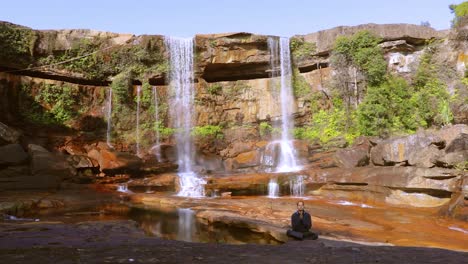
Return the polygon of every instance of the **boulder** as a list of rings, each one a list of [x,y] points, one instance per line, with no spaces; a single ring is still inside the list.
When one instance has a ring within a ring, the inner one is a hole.
[[[11,143],[18,143],[21,136],[21,133],[18,131],[0,122],[0,144],[1,146],[2,142]]]
[[[128,182],[128,186],[131,187],[150,187],[154,190],[155,189],[158,191],[174,191],[175,189],[176,182],[178,178],[177,174],[173,173],[165,173],[163,174],[156,175],[150,176],[148,176],[143,179],[135,179]]]
[[[444,155],[438,158],[436,161],[438,164],[444,167],[461,167],[458,169],[465,169],[468,165],[468,150],[463,150],[461,151],[451,152]]]
[[[461,133],[456,137],[446,146],[445,151],[447,153],[455,152],[464,151],[468,150],[468,133]]]
[[[237,169],[244,168],[259,166],[260,164],[260,155],[259,151],[255,150],[239,154],[238,156],[233,159],[233,167]]]
[[[100,141],[96,147],[91,149],[88,153],[88,157],[92,158],[98,162],[101,172],[108,174],[118,174],[123,173],[134,172],[139,171],[142,164],[142,160],[138,157],[132,154],[124,152],[119,152],[115,151],[108,147],[106,143]]]
[[[338,167],[344,168],[348,168],[359,167],[368,165],[369,161],[369,158],[368,151],[361,148],[351,148],[347,149],[341,149],[336,152],[334,156],[334,159]]]
[[[16,165],[20,164],[24,162],[28,159],[28,155],[27,154],[19,144],[8,144],[10,145],[1,146],[0,149],[0,166]]]
[[[463,140],[463,136],[460,135],[463,134],[468,134],[468,125],[462,124],[456,124],[458,125],[453,125],[445,127],[434,133],[443,140],[445,141],[446,151],[446,153],[448,148],[448,152],[452,151],[456,151],[457,146],[456,148],[457,143],[453,144],[452,143],[456,138],[461,136]]]
[[[74,168],[79,169],[94,169],[99,168],[99,163],[95,160],[87,156],[83,155],[69,155],[71,156],[67,157],[67,160]]]
[[[458,180],[465,176],[464,172],[458,170],[441,168],[427,168],[405,167],[363,167],[361,168],[352,168],[348,169],[334,168],[330,169],[309,171],[309,177],[307,180],[307,184],[329,183],[355,185],[357,186],[364,185],[370,185],[386,187],[397,189],[402,189],[437,190],[445,192],[452,192],[458,190],[459,186]]]
[[[28,147],[28,152],[31,157],[31,161],[30,168],[32,176],[30,180],[38,184],[34,188],[57,188],[62,180],[71,177],[76,174],[76,170],[70,165],[64,156],[58,154],[52,153],[47,150],[39,145],[29,144]]]
[[[368,139],[364,137],[359,137],[354,143],[352,147],[344,149],[340,149],[335,152],[334,157],[335,162],[338,167],[349,168],[365,166],[369,164],[369,151],[371,147],[371,143]]]
[[[371,159],[373,164],[382,166],[399,164],[408,162],[411,156],[413,157],[412,162],[425,163],[415,157],[418,157],[417,152],[420,152],[432,145],[440,148],[444,146],[444,140],[436,135],[423,132],[422,132],[408,136],[389,139],[381,142],[371,149]]]
[[[225,149],[220,153],[222,157],[228,158],[232,158],[242,153],[247,152],[252,150],[254,146],[254,143],[252,142],[247,142],[237,141],[233,143],[232,143],[230,147]]]
[[[441,150],[437,147],[433,145],[430,145],[430,146],[423,148],[419,151],[414,151],[410,152],[408,159],[408,164],[412,166],[428,168],[434,167],[436,163],[438,158],[442,155],[443,155],[443,151]]]

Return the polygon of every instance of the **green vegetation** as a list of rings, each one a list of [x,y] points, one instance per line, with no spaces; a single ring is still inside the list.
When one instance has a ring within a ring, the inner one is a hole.
[[[221,84],[217,83],[214,83],[216,84],[213,84],[209,86],[208,86],[207,90],[209,94],[214,95],[218,95],[222,92],[222,88],[223,88]]]
[[[452,25],[454,26],[458,26],[462,19],[466,21],[466,17],[468,17],[468,1],[466,1],[462,3],[457,5],[453,4],[448,7],[455,16],[453,20],[452,21]]]
[[[203,126],[197,126],[193,128],[192,133],[193,136],[202,137],[209,137],[222,138],[223,136],[222,130],[221,126],[217,125],[207,125]]]
[[[259,131],[261,137],[268,135],[272,134],[273,128],[268,122],[261,122],[259,125]]]
[[[76,72],[82,73],[87,78],[98,80],[105,80],[109,77],[127,71],[131,71],[137,76],[142,77],[146,75],[166,73],[168,69],[168,63],[164,59],[162,52],[159,47],[162,46],[162,41],[159,37],[144,36],[130,44],[120,45],[113,46],[112,41],[108,38],[102,38],[98,37],[81,39],[72,44],[72,48],[57,55],[50,55],[39,59],[40,65],[48,65],[66,61],[68,62],[62,64],[53,66]]]
[[[400,131],[411,132],[417,129],[418,125],[414,110],[411,104],[411,95],[409,86],[403,78],[389,76],[385,82],[379,85],[368,87],[367,94],[364,100],[359,106],[357,112],[357,125],[360,134],[367,135],[380,135],[392,133]]]
[[[32,97],[32,89],[30,85],[21,85],[21,99],[22,97],[21,113],[26,120],[32,123],[44,125],[65,125],[67,121],[68,121],[75,117],[79,114],[77,110],[77,103],[79,95],[79,91],[77,87],[52,85],[48,84],[43,84],[37,92],[36,96]]]
[[[411,82],[386,72],[386,62],[379,44],[380,39],[365,31],[361,31],[349,37],[341,37],[337,38],[331,60],[336,73],[333,78],[332,87],[329,100],[332,104],[324,108],[320,103],[323,98],[322,94],[310,93],[311,107],[314,114],[308,126],[294,129],[294,137],[314,141],[326,144],[336,138],[345,138],[349,143],[359,135],[378,136],[413,133],[419,128],[438,127],[452,123],[453,115],[450,107],[456,96],[450,96],[444,83],[438,77],[442,72],[434,58],[440,43],[436,42],[428,42],[425,53],[421,56],[419,66]],[[300,91],[301,85],[295,84],[295,90]]]
[[[383,56],[383,51],[378,45],[381,40],[367,31],[360,31],[350,37],[340,36],[336,39],[335,46],[333,51],[335,56],[339,54],[344,56],[345,59],[360,70],[367,77],[366,81],[371,85],[378,85],[384,81],[386,72],[386,62]]]
[[[28,64],[32,62],[32,56],[34,53],[35,44],[37,40],[38,36],[32,29],[3,22],[0,25],[0,51],[0,60],[7,62],[10,61],[13,63],[19,63],[24,67],[28,66]]]
[[[315,43],[307,42],[302,39],[303,38],[292,37],[290,41],[290,46],[293,57],[296,60],[301,59],[308,56],[312,56],[316,51],[317,48]]]
[[[299,71],[296,67],[293,71],[292,81],[293,91],[295,97],[304,97],[310,94],[312,90],[310,86],[307,82],[303,76],[301,76]]]
[[[173,128],[165,127],[162,121],[158,121],[154,123],[154,128],[153,126],[154,131],[159,133],[160,137],[164,139],[168,138],[174,134],[175,133],[175,129]]]

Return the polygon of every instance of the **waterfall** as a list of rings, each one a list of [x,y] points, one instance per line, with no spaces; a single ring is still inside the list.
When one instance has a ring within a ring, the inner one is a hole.
[[[154,100],[155,116],[155,123],[156,135],[156,139],[155,146],[153,147],[155,150],[156,159],[159,163],[161,160],[161,155],[160,138],[159,125],[160,127],[159,112],[159,101],[158,99],[156,86],[154,86],[152,87],[153,91]]]
[[[169,52],[170,67],[169,84],[174,92],[171,96],[170,109],[170,115],[176,129],[175,137],[177,144],[177,153],[178,157],[180,185],[181,189],[178,195],[182,196],[197,197],[204,196],[204,184],[207,183],[192,171],[192,156],[194,152],[193,148],[191,135],[193,106],[194,96],[193,71],[193,38],[185,39],[166,37],[165,40],[166,46]]]
[[[290,193],[292,196],[299,197],[303,197],[304,195],[304,177],[303,175],[299,175],[294,178],[295,179],[290,179],[289,183],[290,187]]]
[[[270,179],[268,186],[268,197],[271,198],[275,198],[279,197],[279,186],[276,179]]]
[[[107,124],[106,141],[108,146],[111,147],[112,147],[111,142],[111,133],[112,115],[112,87],[109,87],[107,102]]]
[[[141,90],[141,86],[137,86],[137,101],[136,120],[136,155],[139,156],[140,156],[140,131],[139,127],[140,119],[140,108]]]
[[[276,170],[278,172],[287,172],[299,170],[300,168],[297,164],[295,151],[292,142],[291,131],[294,126],[293,122],[294,98],[292,88],[292,78],[291,57],[289,43],[289,38],[279,38],[279,44],[277,39],[269,38],[268,44],[271,55],[270,61],[272,69],[272,78],[276,78],[278,75],[278,56],[279,56],[280,90],[279,97],[281,108],[281,137],[273,142],[271,144],[279,144],[279,155]]]

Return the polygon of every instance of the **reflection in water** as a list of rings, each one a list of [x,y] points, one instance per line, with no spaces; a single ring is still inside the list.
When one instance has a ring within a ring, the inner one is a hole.
[[[340,200],[340,201],[334,203],[341,205],[350,206],[359,206],[363,208],[373,208],[372,206],[362,203],[355,203],[347,201]]]
[[[144,230],[147,235],[158,237],[165,239],[178,240],[193,242],[223,243],[236,244],[256,243],[259,244],[278,244],[281,243],[268,235],[251,231],[245,228],[238,228],[219,223],[209,225],[200,222],[195,216],[194,210],[186,209],[178,209],[175,211],[161,212],[163,211],[154,211],[132,208],[129,217],[138,222],[140,227]]]
[[[177,240],[192,242],[192,232],[194,229],[194,213],[192,210],[184,208],[179,208],[178,210],[177,208],[178,216],[178,225]]]
[[[465,230],[465,229],[453,226],[449,227],[449,229],[465,233],[466,234],[468,234],[468,230]]]

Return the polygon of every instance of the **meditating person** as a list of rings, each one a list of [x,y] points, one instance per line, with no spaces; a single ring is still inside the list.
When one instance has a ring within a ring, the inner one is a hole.
[[[310,214],[304,210],[304,202],[300,200],[297,204],[297,211],[291,215],[291,219],[292,231],[291,229],[287,231],[287,235],[294,238],[301,240],[306,239],[310,239],[314,240],[318,238],[318,235],[310,231],[312,226],[312,222]]]

